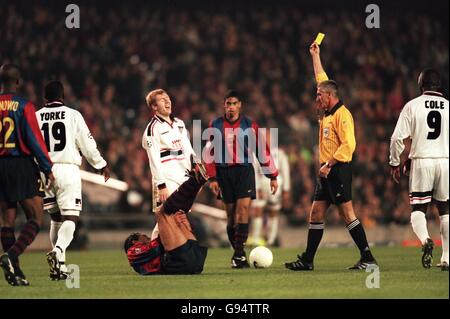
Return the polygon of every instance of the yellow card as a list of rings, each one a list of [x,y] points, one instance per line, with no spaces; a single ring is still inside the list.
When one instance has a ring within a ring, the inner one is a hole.
[[[316,42],[319,46],[323,40],[325,36],[326,35],[322,33],[318,33],[318,34],[314,42]]]

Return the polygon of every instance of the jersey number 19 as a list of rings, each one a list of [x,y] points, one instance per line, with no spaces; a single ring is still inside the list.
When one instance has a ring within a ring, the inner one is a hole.
[[[66,142],[66,133],[65,126],[63,122],[54,122],[51,127],[51,130],[48,122],[42,125],[41,129],[43,133],[46,145],[49,152],[54,151],[54,152],[61,151],[65,148]],[[53,142],[53,150],[51,149],[50,140]],[[51,132],[51,137],[50,135]]]

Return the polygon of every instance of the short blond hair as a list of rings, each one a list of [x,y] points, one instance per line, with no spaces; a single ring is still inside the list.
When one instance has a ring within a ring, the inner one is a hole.
[[[146,97],[146,102],[149,107],[156,104],[156,96],[162,94],[167,94],[167,92],[165,90],[161,89],[156,89],[149,92]]]

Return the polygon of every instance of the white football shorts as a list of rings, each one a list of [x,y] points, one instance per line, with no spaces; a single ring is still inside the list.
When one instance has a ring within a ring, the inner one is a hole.
[[[64,211],[70,211],[70,215],[74,216],[74,211],[78,211],[77,217],[82,209],[82,201],[81,180],[79,166],[72,164],[55,163],[53,166],[52,171],[55,177],[55,183],[51,190],[46,190],[46,195],[44,199],[44,210],[52,212],[60,211],[61,215],[66,215]]]
[[[445,201],[449,200],[449,158],[429,159],[412,159],[410,175],[409,179],[410,199],[410,204],[423,204],[431,202],[432,198],[438,201]]]

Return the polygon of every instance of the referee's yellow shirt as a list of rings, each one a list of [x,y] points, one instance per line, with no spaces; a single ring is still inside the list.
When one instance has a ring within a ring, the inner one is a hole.
[[[350,112],[340,100],[330,111],[326,111],[324,117],[320,120],[319,141],[319,159],[321,164],[329,161],[333,158],[340,162],[350,162],[354,151],[356,147],[356,142],[354,130],[354,123],[353,118]],[[325,73],[319,73],[316,79],[318,83],[329,79]]]

